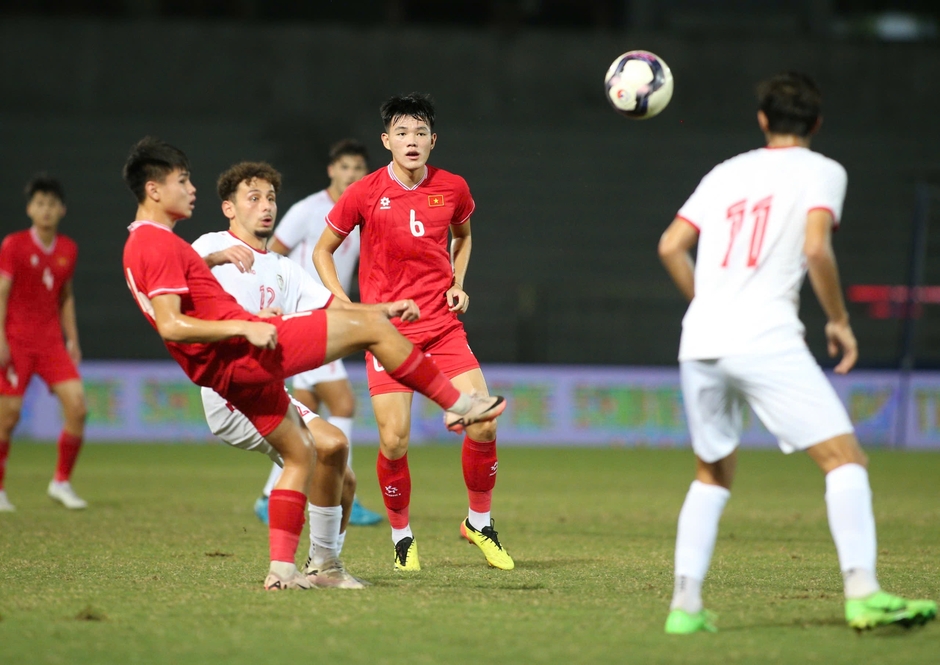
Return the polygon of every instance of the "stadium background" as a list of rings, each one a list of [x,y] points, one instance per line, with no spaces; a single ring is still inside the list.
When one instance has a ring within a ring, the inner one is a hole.
[[[938,208],[934,185],[940,177],[936,8],[929,2],[625,1],[430,2],[425,1],[181,3],[167,0],[5,2],[0,12],[0,146],[0,215],[5,233],[26,225],[20,188],[35,171],[46,170],[64,181],[70,209],[61,229],[80,243],[80,260],[75,282],[83,350],[89,361],[166,361],[165,351],[128,296],[120,269],[120,253],[134,206],[118,175],[129,145],[146,133],[184,147],[192,160],[199,196],[195,218],[178,229],[187,240],[224,226],[213,187],[216,174],[238,159],[268,159],[285,175],[280,214],[295,200],[325,185],[323,157],[329,144],[345,135],[362,138],[371,150],[373,168],[384,162],[377,107],[390,93],[430,91],[439,104],[438,142],[432,162],[467,177],[477,202],[469,290],[474,304],[464,320],[475,351],[486,365],[576,366],[585,386],[611,365],[625,377],[601,398],[604,429],[639,427],[640,438],[611,434],[604,443],[675,442],[684,439],[676,387],[653,391],[631,367],[658,366],[673,371],[683,304],[657,261],[655,240],[699,179],[714,163],[761,143],[754,119],[754,83],[779,69],[797,68],[815,75],[824,90],[826,123],[813,147],[843,163],[851,175],[842,228],[835,239],[845,285],[856,301],[849,306],[862,351],[861,367],[883,371],[846,397],[855,418],[883,423],[872,443],[905,444],[913,427],[925,442],[939,443],[940,382],[932,372],[918,372],[912,385],[896,368],[940,368],[940,322],[933,289],[905,289],[940,283],[931,226]],[[617,53],[643,47],[663,55],[676,76],[675,98],[661,117],[639,124],[612,113],[602,96],[601,75]],[[199,415],[193,389],[157,381],[131,396],[124,365],[101,365],[113,374],[89,383],[91,438],[119,422],[123,401],[136,400],[146,428]],[[810,346],[825,365],[821,312],[807,289],[802,308]],[[40,435],[54,421],[36,384],[22,432]],[[549,419],[559,406],[546,397],[535,414]],[[519,394],[534,394],[523,377]]]

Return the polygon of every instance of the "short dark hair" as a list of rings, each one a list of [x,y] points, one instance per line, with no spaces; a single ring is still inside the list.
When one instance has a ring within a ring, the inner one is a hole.
[[[429,94],[414,92],[406,95],[397,95],[390,98],[381,106],[380,111],[384,126],[387,132],[394,120],[404,117],[412,117],[426,122],[432,131],[434,127],[435,117],[434,103]]]
[[[64,190],[59,180],[49,176],[44,171],[33,176],[26,185],[24,191],[27,203],[31,202],[35,194],[40,193],[50,194],[56,197],[61,203],[65,204],[65,199]]]
[[[822,109],[822,97],[820,89],[811,77],[802,73],[789,71],[778,74],[757,84],[757,93],[759,108],[767,116],[769,132],[777,134],[792,134],[804,137],[809,136],[816,128]]]
[[[354,139],[342,139],[331,146],[329,152],[329,159],[328,164],[331,165],[335,163],[344,156],[360,156],[368,163],[368,153],[366,147],[360,142]]]
[[[273,185],[276,194],[279,190],[281,185],[281,174],[272,166],[265,162],[254,162],[244,161],[234,165],[220,175],[217,182],[218,195],[222,201],[231,200],[237,191],[239,184],[243,182],[249,183],[256,179],[264,180]]]
[[[133,145],[124,165],[122,173],[124,181],[137,199],[138,203],[143,202],[146,197],[145,183],[152,181],[162,182],[168,174],[177,169],[188,172],[190,168],[187,156],[179,149],[155,137],[147,136]]]

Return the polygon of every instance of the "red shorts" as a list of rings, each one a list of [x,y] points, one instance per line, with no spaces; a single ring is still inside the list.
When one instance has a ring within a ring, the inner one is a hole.
[[[224,391],[218,391],[223,397],[248,418],[262,436],[266,436],[278,426],[285,416],[291,403],[283,381],[288,377],[321,366],[326,355],[327,329],[325,310],[313,310],[267,319],[278,329],[278,346],[272,350],[252,346],[250,353],[234,362],[230,382]]]
[[[480,365],[469,346],[465,330],[462,323],[458,322],[445,328],[410,334],[403,333],[414,345],[431,357],[443,374],[450,378],[474,369],[478,369]],[[393,379],[370,353],[366,351],[366,364],[370,395],[374,395],[398,392],[413,392],[413,390]]]
[[[0,373],[0,395],[23,397],[33,375],[37,375],[50,387],[68,380],[81,379],[79,374],[63,343],[46,347],[41,350],[36,350],[18,345],[14,342],[10,346],[11,362]]]

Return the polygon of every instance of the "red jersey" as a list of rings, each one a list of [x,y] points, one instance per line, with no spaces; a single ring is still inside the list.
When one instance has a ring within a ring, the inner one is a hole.
[[[415,332],[436,328],[456,319],[456,314],[448,311],[445,293],[454,283],[448,243],[450,226],[465,223],[470,218],[475,206],[466,182],[462,177],[427,165],[424,178],[412,187],[407,187],[395,175],[391,163],[349,186],[327,216],[326,221],[335,232],[345,237],[357,226],[361,227],[359,282],[362,303],[377,303],[412,298],[420,308],[421,320],[403,325],[396,319],[395,324],[400,328]]]
[[[150,298],[165,294],[178,294],[181,299],[180,310],[184,315],[205,320],[240,320],[263,321],[242,308],[231,295],[223,289],[203,260],[190,245],[165,226],[148,221],[136,221],[129,228],[130,234],[124,248],[123,263],[127,283],[141,310],[152,326],[157,329]],[[202,386],[210,386],[220,392],[226,391],[230,383],[235,361],[251,353],[251,344],[241,337],[210,343],[186,343],[164,342],[170,353],[193,382]]]
[[[43,246],[34,228],[7,235],[0,247],[0,273],[13,280],[7,305],[6,334],[8,341],[12,344],[39,349],[64,342],[60,320],[61,298],[63,287],[73,277],[77,258],[77,243],[62,234],[56,235],[50,247]]]

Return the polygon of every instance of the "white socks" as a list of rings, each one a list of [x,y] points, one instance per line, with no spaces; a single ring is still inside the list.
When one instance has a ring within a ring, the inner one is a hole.
[[[826,475],[826,499],[829,526],[837,550],[840,567],[844,578],[846,598],[861,598],[880,590],[875,574],[877,550],[875,525],[872,508],[872,498],[867,470],[859,464],[846,464],[833,470]]]
[[[413,538],[413,533],[409,525],[403,529],[398,529],[392,528],[392,540],[394,544],[397,544],[400,540],[404,538],[409,537]]]
[[[264,497],[269,497],[281,475],[282,471],[282,467],[274,463],[262,493]]]
[[[717,536],[719,521],[731,491],[719,486],[706,484],[696,480],[692,482],[679,515],[675,556],[675,574],[676,582],[671,609],[681,609],[690,613],[696,613],[702,610],[701,585],[707,573]]]
[[[478,531],[482,531],[482,529],[491,525],[491,513],[489,512],[482,513],[471,510],[468,511],[468,520],[471,526]]]
[[[310,550],[309,555],[312,560],[313,565],[317,566],[328,560],[338,558],[339,550],[339,534],[342,516],[342,506],[320,507],[308,503],[308,509],[310,544]]]

